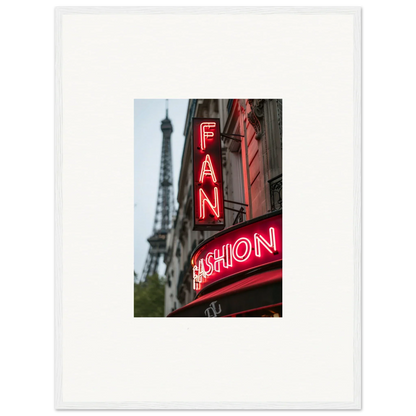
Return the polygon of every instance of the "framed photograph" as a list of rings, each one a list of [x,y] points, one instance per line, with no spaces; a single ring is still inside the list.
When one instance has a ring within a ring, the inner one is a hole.
[[[243,7],[138,8],[58,7],[55,13],[56,64],[55,79],[55,184],[55,408],[61,409],[361,409],[361,9],[352,7],[279,8]],[[245,318],[210,320],[205,318]]]

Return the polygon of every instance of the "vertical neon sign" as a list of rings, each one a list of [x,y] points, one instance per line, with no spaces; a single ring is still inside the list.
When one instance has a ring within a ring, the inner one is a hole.
[[[216,118],[205,119],[201,118],[193,118],[193,138],[192,143],[193,165],[193,184],[194,230],[221,230],[225,227],[224,214],[222,168],[221,140],[220,131],[220,120]]]

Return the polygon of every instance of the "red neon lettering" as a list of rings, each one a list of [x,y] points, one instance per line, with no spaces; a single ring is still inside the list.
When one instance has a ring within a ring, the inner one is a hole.
[[[247,260],[250,256],[252,247],[249,239],[244,237],[240,237],[234,244],[233,249],[233,255],[234,259],[238,262],[243,262]],[[243,254],[241,256],[238,252],[238,250],[241,244],[245,244],[245,250]]]
[[[202,183],[205,176],[209,176],[211,177],[213,182],[216,183],[217,181],[216,177],[211,160],[210,156],[211,155],[207,154],[202,164],[199,182]]]
[[[246,228],[232,227],[229,232],[225,232],[212,238],[200,245],[191,260],[192,265],[197,265],[198,269],[195,274],[195,279],[200,291],[207,285],[235,274],[237,274],[263,266],[271,263],[276,264],[282,260],[281,245],[281,216],[260,219],[259,223],[248,224]],[[204,190],[214,200],[211,191]],[[212,213],[207,210],[207,215]],[[205,194],[201,194],[203,198]]]
[[[205,270],[204,263],[203,259],[202,258],[199,262],[199,274],[202,278],[206,279],[207,275]]]
[[[206,281],[207,275],[204,265],[204,260],[200,259],[197,267],[196,264],[193,268],[193,284],[194,290],[200,290],[200,285],[203,281],[204,278]]]
[[[214,255],[212,252],[210,252],[206,255],[205,260],[206,265],[207,263],[208,269],[206,272],[206,275],[209,276],[213,273],[214,269],[214,267],[211,260]]]
[[[269,230],[270,243],[268,243],[266,239],[258,233],[254,233],[254,253],[255,251],[257,257],[260,257],[260,242],[266,250],[270,253],[273,254],[276,250],[276,238],[273,227],[270,227]]]
[[[220,272],[220,267],[219,267],[221,262],[223,263],[223,267],[226,268],[232,266],[232,258],[230,257],[231,253],[231,244],[227,244],[222,247],[222,254],[220,257],[219,252],[218,248],[214,250],[214,267],[216,272]]]
[[[205,141],[206,139],[210,139],[214,137],[214,132],[210,131],[205,131],[209,129],[215,128],[216,124],[215,122],[204,122],[200,124],[200,146],[201,150],[205,150],[206,146],[206,142]]]
[[[255,256],[260,257],[260,244],[262,244],[266,249],[269,253],[273,254],[276,250],[276,246],[275,231],[273,227],[269,227],[269,232],[270,242],[267,242],[265,238],[256,232],[254,235]]]
[[[200,283],[202,283],[202,278],[199,274],[198,271],[198,267],[195,265],[193,268],[193,289],[196,290],[200,290]]]
[[[233,266],[232,259],[233,258],[232,253],[232,246],[231,244],[227,244],[226,247],[227,257],[227,261],[228,267],[232,267]]]
[[[220,218],[219,212],[218,193],[218,189],[216,186],[214,189],[214,206],[211,202],[201,187],[199,190],[199,200],[200,212],[199,219],[204,219],[205,217],[205,203],[207,203],[209,207],[214,214],[216,218]]]

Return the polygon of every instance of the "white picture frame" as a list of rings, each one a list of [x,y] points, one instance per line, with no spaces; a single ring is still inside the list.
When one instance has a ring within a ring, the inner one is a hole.
[[[56,409],[361,409],[361,9],[356,7],[206,8],[58,7],[55,13],[55,402]],[[218,320],[210,324],[197,318],[174,320],[132,318],[132,230],[133,98],[192,98],[197,96],[226,97],[278,97],[284,99],[284,145],[285,193],[284,239],[287,243],[283,273],[289,276],[319,270],[315,286],[303,281],[321,303],[313,311],[321,320],[316,333],[308,333],[308,326],[313,324],[302,304],[308,303],[306,293],[299,294],[294,279],[285,284],[284,299],[295,299],[281,320]],[[209,42],[220,47],[221,64],[214,74],[194,74],[192,68],[194,47],[210,45],[206,36],[197,37],[195,29],[206,35],[210,24],[216,27]],[[318,194],[321,208],[311,203],[310,211],[323,214],[321,228],[312,223],[307,230],[293,227],[302,218],[311,219],[301,201]],[[300,235],[310,253],[319,253],[315,263],[297,264],[294,246]],[[229,364],[230,371],[222,375],[224,386],[215,387],[216,375],[209,368],[220,369]],[[255,382],[248,399],[244,399],[245,385],[250,376]],[[339,286],[331,285],[330,274],[339,270]],[[321,157],[313,170],[306,170],[311,157]],[[281,377],[274,390],[270,382],[279,369]],[[309,353],[311,359],[329,360],[313,367],[307,359]],[[304,136],[317,142],[316,154],[309,146]],[[208,352],[200,363],[196,346]],[[256,365],[237,367],[244,357]],[[313,247],[308,236],[320,229]],[[195,370],[197,362],[205,371],[204,378]],[[291,182],[304,192],[291,192]],[[294,154],[303,165],[295,169]],[[272,372],[256,371],[280,365]],[[318,179],[313,193],[308,186]],[[283,338],[279,345],[275,337],[279,332]],[[178,45],[174,52],[165,45]],[[201,379],[208,383],[201,392]],[[333,203],[336,210],[324,209]],[[319,79],[319,62],[323,62]],[[308,337],[312,345],[303,344]],[[273,348],[264,343],[271,340]]]

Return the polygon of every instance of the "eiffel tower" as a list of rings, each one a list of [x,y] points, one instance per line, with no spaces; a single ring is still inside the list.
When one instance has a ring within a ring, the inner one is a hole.
[[[162,148],[160,169],[159,178],[159,185],[157,201],[153,229],[153,234],[147,240],[149,243],[149,250],[140,280],[145,281],[147,276],[157,273],[160,257],[166,255],[166,240],[168,232],[171,227],[174,208],[173,175],[172,168],[171,137],[173,130],[172,124],[168,116],[168,102],[166,99],[166,118],[161,121],[161,128],[163,136],[162,141]]]

